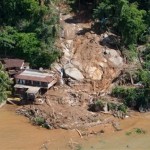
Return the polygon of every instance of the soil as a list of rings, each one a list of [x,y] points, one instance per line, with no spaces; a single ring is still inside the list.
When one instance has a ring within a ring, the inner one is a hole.
[[[60,129],[48,130],[40,127],[36,127],[30,124],[28,119],[22,116],[15,114],[16,106],[9,105],[5,105],[4,107],[0,109],[0,121],[1,119],[0,128],[0,141],[1,149],[8,150],[31,150],[29,149],[36,150],[75,150],[79,149],[86,150],[97,150],[101,149],[106,150],[117,150],[115,149],[124,150],[128,149],[137,150],[149,150],[150,144],[149,140],[150,136],[150,113],[139,113],[135,112],[131,113],[131,116],[123,120],[118,120],[120,125],[121,131],[117,131],[113,128],[111,124],[102,124],[98,126],[94,127],[88,129],[89,134],[82,137],[80,137],[79,133],[75,130],[64,130]],[[139,128],[145,131],[145,134],[137,134],[133,132],[131,135],[127,135],[127,133],[134,130],[134,128]],[[84,131],[80,129],[79,132]],[[92,134],[96,132],[98,134]]]
[[[62,128],[64,129],[88,127],[94,126],[99,124],[108,123],[105,119],[109,116],[99,112],[98,113],[94,112],[88,111],[89,105],[93,103],[93,99],[94,100],[98,99],[110,92],[112,81],[119,75],[123,61],[118,51],[110,48],[106,45],[100,45],[101,41],[103,41],[105,36],[108,38],[109,34],[103,35],[105,34],[99,35],[91,28],[92,22],[83,21],[85,17],[81,15],[78,19],[73,14],[69,14],[65,15],[62,12],[60,15],[60,21],[63,29],[59,39],[56,44],[60,49],[64,55],[62,57],[57,63],[53,64],[52,69],[53,71],[58,73],[59,79],[58,83],[43,95],[44,103],[39,106],[36,102],[32,104],[27,104],[19,108],[17,112],[26,116],[33,122],[38,118],[44,118],[44,126],[45,126],[51,129],[56,128]],[[66,66],[71,66],[74,70],[74,75],[69,71],[67,77],[61,79],[61,68],[65,68],[67,72]],[[76,76],[77,72],[80,75],[82,80],[78,80],[78,76]],[[61,80],[64,80],[64,84],[61,84]],[[108,122],[113,123],[109,120],[108,118]]]
[[[45,98],[46,98],[44,103],[40,105],[33,104],[31,105],[26,105],[22,106],[17,109],[17,113],[22,114],[29,118],[30,118],[31,122],[34,122],[34,119],[39,118],[44,118],[46,125],[48,125],[48,128],[52,129],[57,128],[69,129],[78,128],[86,128],[97,125],[106,123],[110,123],[110,125],[113,121],[113,116],[111,120],[110,119],[110,115],[108,114],[106,115],[102,113],[98,112],[93,112],[88,110],[90,102],[90,100],[92,101],[94,96],[81,91],[76,91],[76,89],[74,89],[65,85],[63,86],[56,86],[52,88],[46,93]]]

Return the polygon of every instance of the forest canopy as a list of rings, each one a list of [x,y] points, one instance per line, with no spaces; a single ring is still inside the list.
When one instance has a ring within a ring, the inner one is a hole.
[[[51,4],[49,0],[42,1],[38,0],[2,0],[0,3],[0,20],[1,24],[0,29],[0,55],[4,57],[15,57],[24,59],[29,62],[30,62],[31,66],[35,68],[41,67],[48,68],[53,61],[55,61],[60,54],[56,47],[55,48],[54,44],[57,34],[58,14],[58,12],[55,7]]]

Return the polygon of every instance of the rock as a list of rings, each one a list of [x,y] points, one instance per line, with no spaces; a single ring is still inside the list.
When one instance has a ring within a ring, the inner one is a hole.
[[[109,112],[108,111],[108,106],[106,102],[104,105],[103,111],[104,110],[105,113]]]
[[[111,49],[106,49],[106,51],[105,51],[109,56],[108,60],[112,62],[115,66],[120,67],[123,65],[123,59],[124,58],[120,57],[119,53],[115,50]]]
[[[88,74],[91,79],[96,80],[101,80],[102,79],[103,71],[99,69],[101,68],[94,67],[87,67],[87,69],[86,69]]]
[[[103,68],[107,67],[107,64],[102,62],[99,62],[99,65]]]
[[[70,52],[70,51],[66,46],[64,43],[61,43],[62,48],[64,55],[64,57],[69,59],[71,55]]]
[[[74,39],[76,34],[76,27],[75,26],[77,25],[73,24],[65,24],[64,27],[64,38],[68,40]]]
[[[65,65],[64,64],[64,69],[66,74],[72,78],[78,80],[83,80],[84,78],[84,77],[80,71],[71,64],[69,63]]]
[[[60,64],[56,63],[55,63],[51,66],[54,70],[55,69],[60,72],[61,72],[61,70],[62,66]]]
[[[71,52],[71,50],[73,47],[73,40],[67,40],[65,41],[66,43],[65,42],[66,48],[68,48]]]

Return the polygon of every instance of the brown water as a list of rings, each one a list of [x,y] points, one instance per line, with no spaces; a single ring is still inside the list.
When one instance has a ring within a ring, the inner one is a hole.
[[[126,149],[137,150],[150,150],[150,113],[146,114],[138,114],[134,117],[132,117],[120,122],[121,127],[123,130],[118,132],[114,132],[106,126],[105,133],[102,135],[92,136],[81,139],[77,132],[73,130],[68,131],[59,129],[60,130],[47,130],[39,127],[33,126],[29,123],[28,119],[22,116],[15,114],[15,107],[8,105],[0,109],[0,150],[40,150],[38,149],[47,150],[45,149],[52,150],[70,150],[69,143],[79,143],[81,146],[81,150],[122,150]],[[132,128],[141,128],[145,130],[146,134],[139,135],[134,133],[130,135],[125,135],[129,131],[134,129]]]

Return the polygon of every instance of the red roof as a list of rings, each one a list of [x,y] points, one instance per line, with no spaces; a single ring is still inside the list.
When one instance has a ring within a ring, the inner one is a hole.
[[[3,59],[4,67],[7,68],[12,68],[16,67],[17,68],[21,68],[22,64],[23,66],[24,60],[20,59],[9,59],[5,58],[7,59]]]

